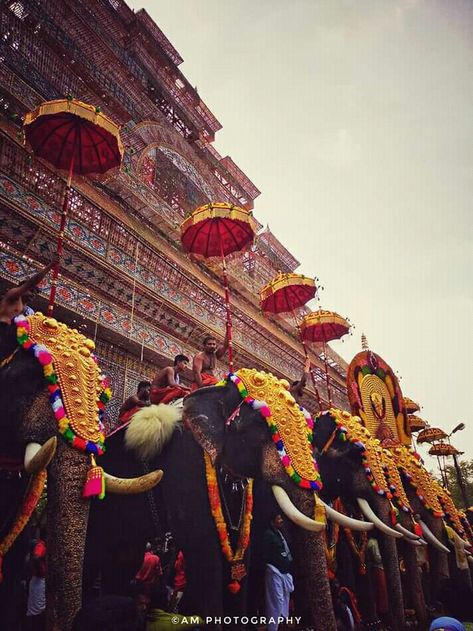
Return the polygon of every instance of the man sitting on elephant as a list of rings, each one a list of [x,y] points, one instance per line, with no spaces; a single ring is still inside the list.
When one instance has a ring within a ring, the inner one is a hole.
[[[136,394],[129,397],[124,401],[119,411],[119,421],[123,424],[128,423],[135,412],[141,408],[150,405],[150,390],[151,384],[148,380],[139,382]]]
[[[307,377],[310,371],[310,360],[311,359],[307,358],[304,364],[304,369],[302,375],[300,379],[292,382],[289,390],[292,395],[298,404],[301,404],[307,382]]]
[[[174,359],[174,365],[166,367],[158,372],[154,378],[151,385],[150,400],[152,404],[168,404],[175,400],[183,397],[190,392],[190,388],[180,385],[180,376],[188,366],[189,359],[186,355],[178,354]]]
[[[203,350],[194,356],[193,367],[194,379],[193,390],[206,386],[211,386],[216,384],[218,380],[214,373],[216,366],[216,360],[223,357],[228,347],[228,330],[222,344],[217,346],[217,339],[212,335],[207,335],[203,341]]]

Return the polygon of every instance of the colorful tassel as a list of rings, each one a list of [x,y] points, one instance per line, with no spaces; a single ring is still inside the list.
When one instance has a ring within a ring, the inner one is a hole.
[[[423,533],[422,528],[419,523],[415,520],[413,520],[414,524],[414,531],[417,536],[422,537],[423,537]]]
[[[105,478],[103,468],[96,465],[95,459],[93,455],[91,455],[91,468],[88,470],[86,480],[82,494],[84,498],[97,496],[99,500],[105,498]]]
[[[399,512],[397,508],[392,504],[391,503],[390,515],[391,525],[394,526],[398,524]]]

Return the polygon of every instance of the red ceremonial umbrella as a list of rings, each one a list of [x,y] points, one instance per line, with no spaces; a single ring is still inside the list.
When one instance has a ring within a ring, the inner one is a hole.
[[[233,253],[242,251],[253,243],[257,225],[250,211],[226,202],[213,202],[197,208],[181,225],[181,240],[184,247],[188,252],[207,258],[220,256],[222,261],[223,278],[225,293],[226,323],[229,351],[229,370],[233,373],[233,357],[232,328],[229,287],[225,257]]]
[[[291,273],[281,273],[281,272],[263,287],[260,292],[260,306],[263,311],[276,314],[293,312],[298,308],[303,306],[310,300],[314,298],[317,290],[314,279],[299,274]]]
[[[45,160],[56,168],[67,172],[67,186],[64,196],[61,220],[57,244],[57,254],[61,256],[63,249],[64,234],[71,191],[72,174],[80,175],[103,174],[122,163],[123,149],[119,134],[119,127],[96,107],[71,98],[44,102],[34,111],[26,114],[24,124],[25,137],[36,156]],[[54,304],[59,266],[58,262],[54,267],[47,315],[52,315]]]
[[[327,390],[330,406],[331,404],[331,393],[328,369],[326,344],[331,340],[339,339],[349,332],[350,328],[349,322],[335,312],[321,309],[306,315],[303,319],[300,326],[301,336],[304,341],[311,343],[323,343],[324,361]]]
[[[314,279],[300,274],[280,272],[260,290],[260,307],[264,312],[277,314],[286,313],[292,313],[296,327],[300,335],[300,330],[295,312],[295,310],[304,306],[307,302],[315,297],[317,290]],[[310,370],[312,381],[314,386],[320,409],[322,409],[321,401],[319,393],[312,370]],[[308,358],[308,353],[304,339],[300,336],[306,361]]]

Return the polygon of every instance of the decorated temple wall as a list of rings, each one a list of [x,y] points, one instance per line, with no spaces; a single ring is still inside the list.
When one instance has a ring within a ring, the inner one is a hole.
[[[101,105],[113,117],[129,124],[124,136],[128,149],[125,161],[130,173],[120,172],[93,190],[88,182],[79,183],[67,229],[68,242],[62,281],[62,300],[89,320],[114,330],[116,334],[132,338],[152,351],[160,332],[173,335],[179,349],[186,348],[192,353],[199,348],[202,333],[210,329],[223,336],[223,311],[220,291],[215,290],[216,278],[212,271],[183,264],[183,252],[171,244],[177,256],[169,260],[161,235],[177,237],[179,220],[188,209],[178,197],[174,207],[162,198],[162,186],[150,186],[144,182],[137,167],[153,143],[178,172],[170,169],[167,185],[172,200],[174,177],[182,178],[182,191],[190,181],[204,194],[232,200],[229,192],[214,175],[215,164],[182,133],[143,92],[146,69],[126,48],[127,20],[132,19],[121,2],[83,0],[75,4],[73,16],[67,11],[66,2],[56,14],[54,1],[25,0],[22,4],[29,13],[18,16],[4,3],[1,8],[2,31],[6,34],[1,43],[0,84],[14,98],[13,105],[20,114],[36,105],[44,98],[58,98],[68,93]],[[4,203],[0,238],[11,246],[2,259],[1,274],[13,279],[12,269],[28,257],[32,266],[49,259],[52,251],[51,229],[57,227],[64,182],[48,169],[32,160],[22,148],[3,136],[0,159],[2,175],[0,190]],[[253,250],[245,266],[230,262],[234,283],[246,298],[234,296],[237,361],[273,370],[290,378],[298,377],[303,362],[296,342],[275,324],[267,323],[253,313],[259,286],[278,270],[279,258],[290,256],[284,248],[272,258],[271,243],[263,242]],[[343,373],[331,369],[337,404],[347,408]],[[158,143],[140,122],[148,116],[156,117],[150,123],[154,130],[159,129]],[[155,230],[153,236],[137,237],[136,220]],[[95,48],[107,29],[114,30],[98,57]],[[79,192],[86,184],[93,203]],[[198,124],[216,125],[208,111],[206,120]],[[316,379],[322,385],[324,380],[320,363]],[[103,208],[104,198],[100,190],[113,197]],[[117,11],[118,16],[107,22],[110,11]],[[130,292],[133,296],[133,313],[130,318]],[[175,105],[182,111],[184,106],[176,97]],[[237,191],[240,183],[234,181],[232,190]],[[20,266],[23,277],[30,272]],[[70,55],[59,54],[66,47]],[[150,339],[143,339],[147,329]],[[108,78],[101,84],[105,72]]]
[[[127,309],[131,299],[130,283],[138,281],[140,300],[136,306],[137,315],[149,314],[154,306],[143,296],[143,289],[147,288],[163,299],[178,308],[177,317],[183,312],[196,318],[202,325],[223,335],[224,312],[221,297],[194,283],[170,262],[106,214],[97,206],[89,202],[78,193],[73,198],[71,215],[66,232],[73,243],[110,266],[116,277],[113,284],[108,287],[108,296]],[[57,226],[59,219],[58,213],[37,194],[45,195],[58,206],[62,193],[61,189],[54,186],[57,176],[44,167],[29,165],[26,154],[21,156],[22,150],[5,139],[0,157],[0,166],[8,165],[7,171],[22,180],[24,184],[35,191],[35,195],[29,194],[25,187],[5,176],[0,180],[0,185],[4,195],[10,202],[15,201],[28,213],[47,226]],[[281,356],[281,346],[260,337],[262,333],[245,313],[235,309],[235,339],[246,352],[246,358],[258,356],[267,365],[278,369],[280,373],[296,377],[300,369],[300,360],[290,348]],[[73,277],[79,275],[88,286],[98,288],[107,283],[106,279],[96,273],[96,264],[86,261],[88,257],[71,251],[64,259],[64,269]],[[51,254],[53,245],[49,240],[42,241],[39,237],[30,246],[31,254],[36,249],[38,253]],[[11,240],[14,236],[11,230],[5,237]],[[4,216],[3,225],[7,231],[8,221]],[[15,160],[15,153],[20,151],[20,157]]]

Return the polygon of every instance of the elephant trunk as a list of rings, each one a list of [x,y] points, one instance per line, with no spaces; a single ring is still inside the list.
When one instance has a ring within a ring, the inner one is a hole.
[[[415,610],[418,623],[420,628],[427,628],[427,611],[422,582],[421,570],[418,566],[417,561],[417,554],[412,552],[408,545],[408,541],[403,541],[398,544],[401,548],[404,558],[406,573],[406,599],[412,600],[406,604]]]
[[[296,594],[296,609],[297,615],[302,615],[304,621],[317,631],[332,631],[336,629],[336,625],[327,573],[324,539],[325,534],[307,530],[296,526],[293,530],[292,544],[295,562],[295,581],[298,587]],[[306,515],[314,515],[315,509],[315,500],[314,495],[303,491],[296,487],[292,494],[292,500],[299,510]]]
[[[297,584],[295,615],[302,616],[303,625],[313,628],[317,631],[336,631],[336,626],[327,574],[324,539],[324,532],[318,532],[293,524],[291,547],[294,559],[294,577]],[[313,520],[315,513],[315,497],[314,493],[296,486],[288,477],[282,466],[277,453],[273,445],[269,444],[263,450],[262,472],[264,479],[271,485],[284,488],[285,494],[299,513]]]
[[[384,570],[384,574],[386,581],[389,598],[389,616],[390,628],[394,631],[399,631],[405,627],[404,605],[400,572],[395,538],[389,535],[378,532],[378,539]],[[372,501],[376,515],[387,525],[390,521],[390,508],[388,502],[383,497],[375,496]]]
[[[48,532],[47,543],[48,557],[47,606],[47,628],[56,631],[70,631],[75,615],[81,606],[82,586],[82,572],[89,507],[89,502],[81,497],[88,464],[86,455],[59,441],[57,447],[56,456],[51,463],[48,481]]]

